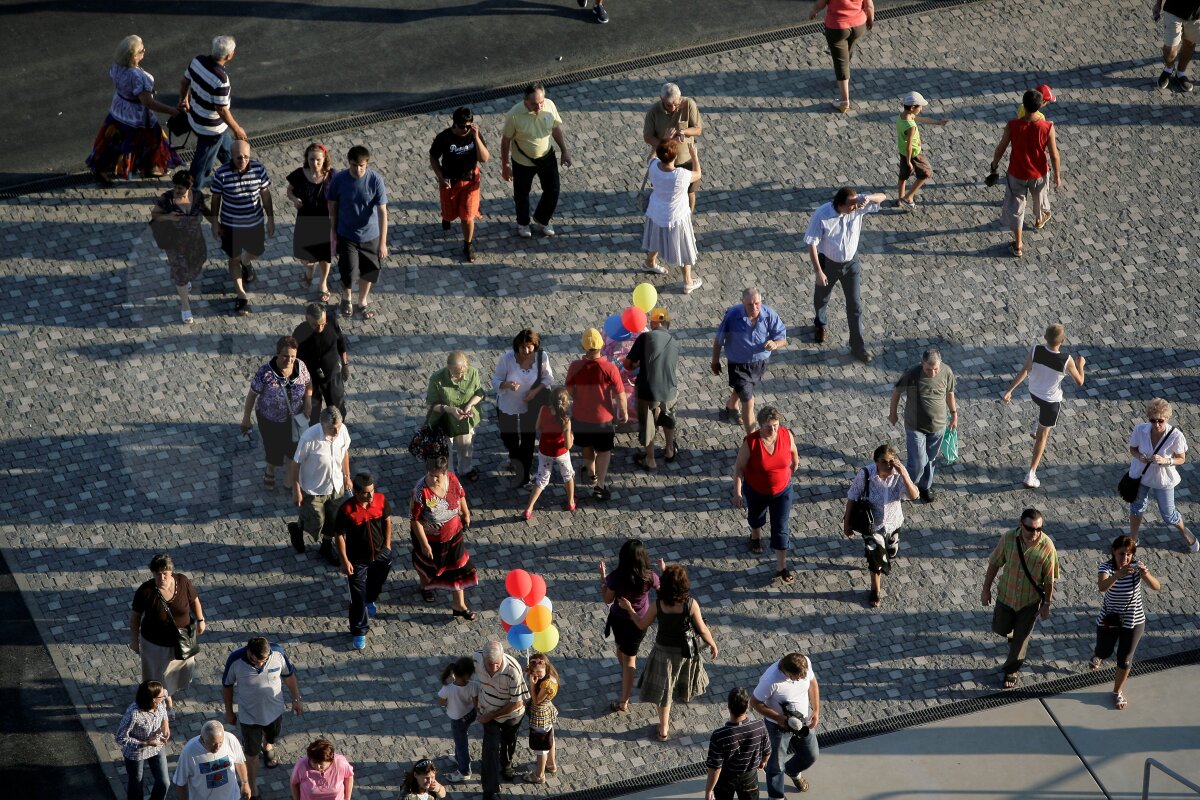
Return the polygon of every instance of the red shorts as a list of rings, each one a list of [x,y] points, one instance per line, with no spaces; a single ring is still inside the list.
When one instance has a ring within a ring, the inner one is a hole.
[[[452,182],[450,188],[446,188],[444,184],[440,184],[440,195],[441,215],[443,220],[450,221],[457,219],[464,221],[470,221],[480,216],[480,196],[481,190],[480,173],[477,168],[474,175],[470,180]]]

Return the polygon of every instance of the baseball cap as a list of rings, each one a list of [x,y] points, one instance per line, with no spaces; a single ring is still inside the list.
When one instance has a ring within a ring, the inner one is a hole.
[[[655,307],[650,313],[649,317],[650,321],[663,322],[670,322],[671,318],[667,309],[663,307]]]
[[[1056,100],[1054,93],[1050,86],[1046,84],[1041,84],[1035,88],[1041,95],[1045,104],[1046,103],[1055,102]]]
[[[581,346],[585,351],[600,350],[603,346],[604,342],[601,334],[596,328],[589,328],[583,332],[581,339]]]
[[[902,101],[905,106],[928,106],[928,101],[918,92],[910,92],[903,97]]]

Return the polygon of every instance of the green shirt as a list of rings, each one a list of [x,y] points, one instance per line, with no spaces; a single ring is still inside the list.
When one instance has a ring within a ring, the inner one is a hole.
[[[927,376],[919,363],[901,375],[893,387],[903,391],[905,399],[904,422],[906,429],[927,433],[932,433],[945,429],[947,425],[948,397],[955,391],[956,381],[952,369],[943,362],[938,369],[938,374],[934,377]]]
[[[462,379],[456,382],[451,379],[449,367],[436,371],[429,380],[426,402],[429,410],[426,421],[430,424],[441,424],[448,435],[452,437],[470,433],[482,418],[477,404],[472,409],[472,415],[466,419],[459,419],[451,413],[436,413],[432,410],[436,404],[463,408],[475,395],[483,399],[484,395],[477,368],[468,367]]]
[[[907,131],[913,129],[912,139],[913,138],[912,156],[917,156],[921,151],[921,141],[920,132],[915,119],[908,119],[902,114],[897,119],[896,126],[899,152],[902,157],[908,157],[908,146]]]
[[[1017,548],[1017,540],[1020,536],[1020,528],[1004,534],[990,558],[989,565],[998,568],[996,601],[1018,610],[1041,601],[1041,597],[1025,573]],[[1033,578],[1045,591],[1060,575],[1056,549],[1049,536],[1043,532],[1033,546],[1025,548],[1025,561]]]
[[[695,102],[691,98],[683,97],[680,102],[680,107],[674,112],[667,112],[663,107],[661,101],[654,104],[647,112],[644,119],[644,136],[650,136],[661,140],[669,129],[674,128],[678,131],[688,128],[702,126],[702,119]],[[676,166],[685,166],[690,164],[691,158],[687,144],[694,144],[694,137],[688,135],[680,144],[676,160]]]

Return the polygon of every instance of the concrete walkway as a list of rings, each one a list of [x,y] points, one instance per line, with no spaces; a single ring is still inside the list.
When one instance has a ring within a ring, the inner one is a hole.
[[[1194,781],[1200,781],[1200,703],[1194,688],[1200,680],[1200,666],[1187,666],[1133,678],[1126,684],[1128,707],[1120,713],[1112,707],[1111,684],[1081,689],[1044,699],[1034,699],[824,749],[816,766],[807,773],[811,786],[808,797],[866,800],[914,800],[918,798],[951,798],[955,800],[1071,800],[1075,798],[1141,798],[1144,759],[1151,757]],[[628,800],[685,800],[704,797],[702,777],[628,796]],[[1150,785],[1152,798],[1195,797],[1188,789],[1155,770]],[[766,798],[765,778],[759,787]]]

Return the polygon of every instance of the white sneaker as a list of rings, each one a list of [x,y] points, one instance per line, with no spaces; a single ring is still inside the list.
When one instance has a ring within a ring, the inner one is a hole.
[[[703,286],[704,283],[702,279],[696,278],[691,283],[686,285],[683,290],[685,295],[689,294]]]
[[[1200,539],[1197,539],[1193,534],[1193,540],[1191,544],[1188,548],[1189,552],[1194,553],[1200,552]]]
[[[469,773],[465,774],[465,775],[456,770],[446,776],[446,781],[453,783],[457,783],[470,780],[471,776]]]
[[[552,224],[546,224],[544,225],[538,225],[540,232],[543,236],[549,237],[553,237],[556,233],[554,228]]]
[[[517,235],[521,238],[531,238],[532,235],[530,225],[517,225]]]
[[[1025,478],[1023,483],[1026,488],[1035,489],[1040,486],[1040,481],[1037,477],[1035,471],[1030,471]]]

